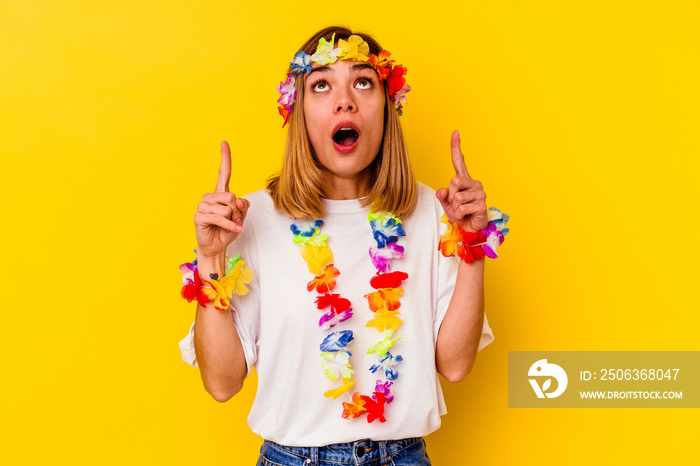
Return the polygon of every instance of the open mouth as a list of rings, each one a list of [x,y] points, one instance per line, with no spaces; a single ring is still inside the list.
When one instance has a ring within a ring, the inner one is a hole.
[[[357,131],[351,127],[342,127],[336,131],[333,137],[334,142],[342,146],[350,146],[354,144],[358,139],[359,135]]]

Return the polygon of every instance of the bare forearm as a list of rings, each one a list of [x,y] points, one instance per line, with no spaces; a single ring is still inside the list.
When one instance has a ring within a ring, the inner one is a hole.
[[[438,372],[451,381],[456,382],[465,377],[471,370],[474,363],[483,326],[484,312],[484,259],[468,263],[460,262],[455,289],[446,313],[440,328],[436,345],[436,365]]]
[[[205,308],[198,305],[195,320],[194,344],[201,375],[205,389],[218,401],[222,402],[228,400],[240,390],[247,373],[246,363],[242,346],[230,310],[220,311],[214,308],[213,302],[208,302]],[[224,276],[225,270],[225,257],[216,258],[198,258],[197,266],[201,278],[209,280],[211,273],[216,273],[220,278]]]

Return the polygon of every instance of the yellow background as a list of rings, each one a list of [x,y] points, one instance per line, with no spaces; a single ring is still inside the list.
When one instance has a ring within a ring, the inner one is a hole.
[[[541,464],[563,458],[563,464],[688,464],[697,459],[697,411],[690,409],[507,409],[507,350],[699,350],[697,289],[698,237],[699,6],[693,1],[353,2],[37,1],[0,1],[0,123],[3,307],[0,460],[3,464],[254,464],[261,441],[245,424],[257,383],[253,376],[240,394],[221,405],[203,390],[198,372],[181,361],[178,345],[194,318],[194,307],[181,299],[179,264],[191,260],[194,246],[193,216],[201,196],[215,187],[221,139],[231,141],[234,171],[231,186],[240,195],[263,187],[266,177],[279,167],[284,135],[274,101],[287,64],[307,36],[324,26],[337,22],[370,32],[408,68],[409,95],[403,122],[417,179],[437,189],[453,175],[449,149],[450,131],[459,128],[470,174],[484,183],[489,203],[511,214],[510,232],[498,260],[487,263],[486,311],[497,340],[480,353],[474,370],[461,384],[444,383],[448,409],[441,429],[428,437],[428,452],[435,464]]]

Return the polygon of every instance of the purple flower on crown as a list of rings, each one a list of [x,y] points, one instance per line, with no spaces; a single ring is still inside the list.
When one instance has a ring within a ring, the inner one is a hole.
[[[394,95],[393,102],[397,109],[398,110],[402,110],[403,104],[407,103],[406,96],[407,92],[411,91],[411,87],[407,84],[406,84]]]
[[[277,86],[277,90],[281,95],[277,102],[281,105],[286,107],[288,111],[291,109],[291,105],[295,103],[296,97],[296,92],[295,79],[292,74],[288,74],[286,81],[282,82]]]

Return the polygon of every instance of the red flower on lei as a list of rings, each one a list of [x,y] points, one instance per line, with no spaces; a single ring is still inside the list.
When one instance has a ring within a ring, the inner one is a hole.
[[[330,306],[332,311],[339,314],[349,309],[352,303],[346,298],[341,298],[339,294],[325,294],[317,297],[316,302],[318,309],[323,309]]]
[[[448,228],[441,236],[438,248],[445,257],[452,257],[456,254],[467,263],[484,258],[486,253],[481,246],[487,241],[486,235],[481,232],[467,232],[458,227],[455,223],[449,221],[446,214],[442,215],[441,222],[447,224]]]
[[[199,275],[195,268],[195,271],[192,277],[193,282],[186,285],[181,289],[181,296],[191,303],[195,298],[201,307],[205,307],[208,302],[210,301],[206,295],[202,291],[202,281],[199,276]],[[211,287],[211,283],[205,280],[203,282]]]
[[[387,288],[400,288],[402,281],[408,279],[408,274],[404,272],[398,271],[382,274],[378,274],[370,279],[370,284],[374,289]]]

